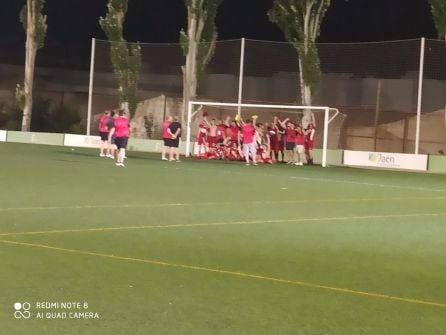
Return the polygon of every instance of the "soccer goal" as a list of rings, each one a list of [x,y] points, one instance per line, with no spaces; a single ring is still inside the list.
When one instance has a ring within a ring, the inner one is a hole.
[[[214,119],[218,122],[223,122],[228,119],[234,119],[236,115],[243,119],[249,118],[254,114],[258,116],[257,123],[267,124],[272,122],[275,116],[282,120],[288,119],[295,123],[301,122],[305,128],[309,122],[314,124],[316,128],[316,142],[315,149],[320,150],[321,154],[320,162],[323,167],[327,167],[327,153],[328,149],[337,149],[340,147],[339,143],[341,126],[345,115],[340,113],[338,109],[325,106],[304,106],[292,105],[270,104],[227,103],[204,101],[190,101],[188,105],[187,115],[186,138],[186,156],[188,157],[194,152],[196,145],[196,137],[198,129],[198,125],[202,120],[203,114],[208,114],[208,120]]]

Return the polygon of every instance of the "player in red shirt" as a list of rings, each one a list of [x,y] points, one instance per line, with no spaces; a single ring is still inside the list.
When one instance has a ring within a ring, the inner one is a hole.
[[[227,125],[222,122],[223,121],[218,121],[217,124],[217,144],[224,144],[226,139],[227,129]]]
[[[166,157],[166,153],[169,147],[169,140],[171,139],[171,135],[169,132],[169,127],[172,122],[173,119],[172,116],[169,116],[163,123],[162,127],[163,137],[162,161],[166,161],[168,160]]]
[[[313,165],[313,156],[312,151],[314,147],[315,132],[316,130],[313,124],[314,123],[310,123],[305,131],[305,152],[307,160],[307,164],[312,165]]]
[[[285,159],[288,165],[289,164],[293,164],[294,162],[293,160],[294,150],[296,143],[296,132],[295,125],[294,123],[289,121],[289,117],[282,122],[280,122],[281,126],[285,128]]]
[[[271,126],[270,134],[271,148],[271,156],[273,161],[282,162],[284,162],[284,141],[283,137],[284,133],[284,129],[281,124],[279,119],[276,115]],[[281,154],[280,159],[279,161],[279,153]]]
[[[99,120],[99,132],[101,140],[100,147],[100,152],[99,156],[102,157],[106,157],[105,151],[107,150],[108,146],[108,138],[109,130],[107,126],[107,122],[109,121],[110,117],[110,111],[106,110]]]
[[[240,130],[239,126],[238,126],[236,121],[231,121],[230,127],[227,130],[227,139],[228,137],[231,142],[234,142],[238,144],[239,140]]]
[[[114,128],[115,142],[118,149],[117,160],[116,165],[124,167],[125,166],[123,162],[125,155],[125,151],[127,146],[129,134],[129,122],[128,118],[124,115],[124,111],[119,109],[118,116],[114,121]]]
[[[240,129],[235,120],[232,120],[226,130],[225,147],[225,155],[227,159],[232,160],[240,160],[241,155],[240,152],[239,143],[239,139]]]

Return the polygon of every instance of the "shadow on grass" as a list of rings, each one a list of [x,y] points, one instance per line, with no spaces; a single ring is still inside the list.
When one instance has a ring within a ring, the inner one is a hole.
[[[187,158],[182,155],[181,162],[184,163],[202,165],[222,165],[241,166],[245,167],[245,161],[234,161],[214,159],[207,159]],[[136,152],[128,151],[126,153],[128,159],[133,160],[154,162],[155,161],[167,165],[175,163],[161,160],[161,153]],[[72,149],[68,148],[65,150],[59,150],[56,152],[67,156],[76,157],[99,158],[98,151],[97,149],[83,148],[78,148]],[[265,167],[276,168],[283,169],[281,168],[292,169],[305,169],[309,167],[297,167],[279,163],[273,164],[259,163],[259,166],[252,168]],[[80,162],[73,160],[66,158],[68,159],[55,159],[60,161],[75,162]],[[319,166],[314,164],[313,168]],[[103,159],[109,159],[108,157]]]

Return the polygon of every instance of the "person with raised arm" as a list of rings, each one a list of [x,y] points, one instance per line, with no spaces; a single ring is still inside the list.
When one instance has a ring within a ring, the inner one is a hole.
[[[309,123],[307,128],[305,131],[305,152],[307,160],[307,164],[309,165],[313,165],[313,152],[315,136],[315,131],[316,131],[315,127],[313,123]]]
[[[267,129],[267,125],[266,125],[262,123],[258,123],[256,127],[256,134],[255,134],[257,145],[257,154],[263,163],[267,163],[272,164],[273,162],[271,158],[270,149],[270,137],[266,129]]]
[[[198,125],[197,141],[198,149],[198,158],[202,158],[206,156],[208,149],[208,134],[210,126],[210,124],[208,120],[208,114],[207,112],[203,112],[201,121]]]
[[[242,138],[243,148],[243,154],[245,158],[246,164],[248,167],[250,164],[250,156],[252,160],[252,165],[257,165],[256,156],[257,152],[255,136],[256,131],[255,127],[257,116],[253,114],[252,119],[247,118],[245,122],[240,120],[242,128],[242,132],[243,140]]]
[[[285,160],[287,164],[294,164],[294,150],[296,143],[296,134],[295,123],[291,122],[289,118],[286,118],[285,120],[281,122],[279,121],[282,127],[285,128]]]
[[[303,159],[305,152],[305,135],[301,124],[299,124],[296,128],[296,145],[294,153],[294,157],[295,165],[302,166],[303,164]]]

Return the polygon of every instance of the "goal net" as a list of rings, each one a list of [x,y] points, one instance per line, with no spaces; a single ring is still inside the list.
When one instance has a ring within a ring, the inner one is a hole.
[[[337,149],[341,147],[340,140],[340,132],[345,116],[338,109],[325,106],[304,106],[272,104],[248,104],[226,103],[206,101],[192,101],[188,103],[186,133],[186,139],[185,148],[187,157],[201,155],[203,147],[199,142],[200,125],[204,123],[204,117],[206,117],[206,123],[229,125],[234,120],[238,118],[244,120],[255,115],[257,116],[256,123],[261,124],[267,129],[272,124],[275,117],[282,122],[286,122],[287,119],[297,125],[301,124],[302,128],[306,129],[311,122],[316,130],[315,134],[314,155],[315,162],[320,164],[324,167],[328,166],[327,154],[329,149]]]

